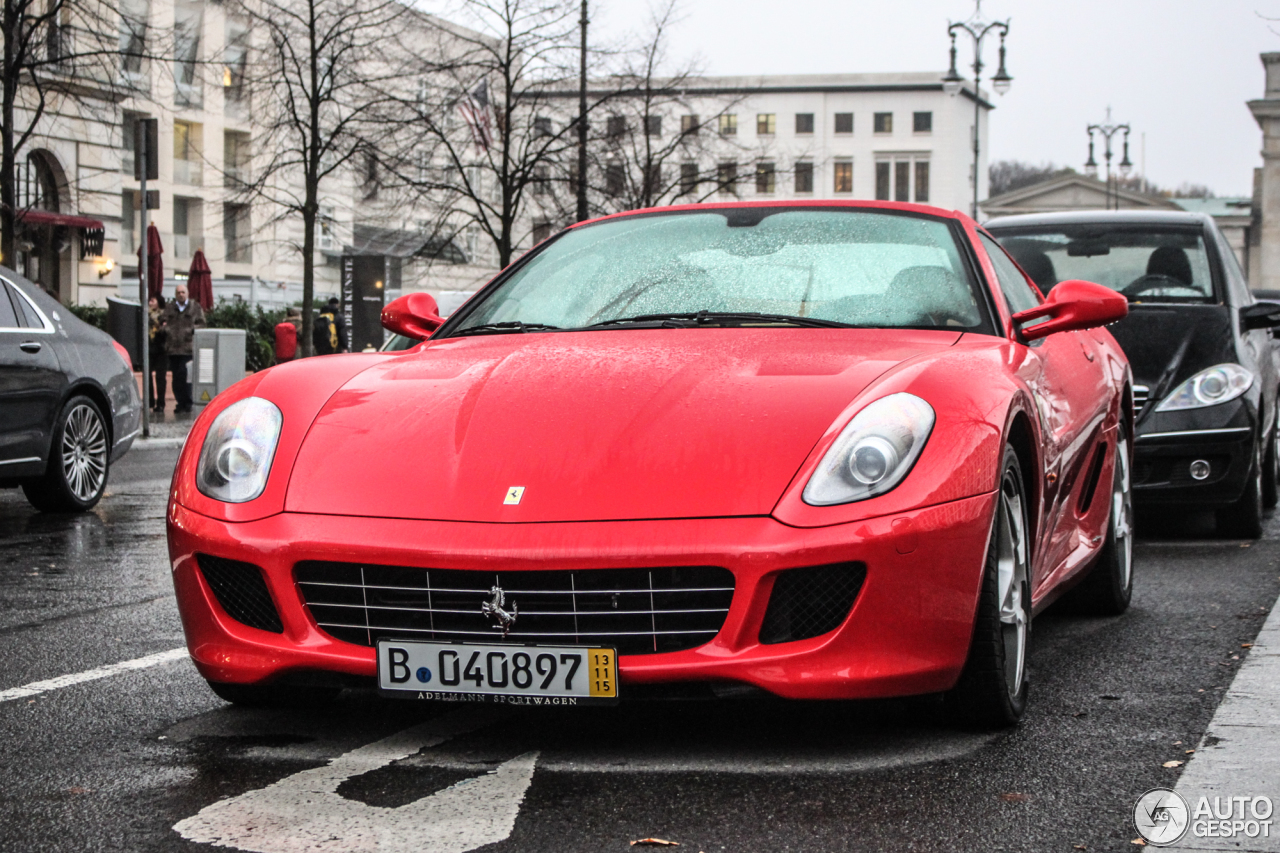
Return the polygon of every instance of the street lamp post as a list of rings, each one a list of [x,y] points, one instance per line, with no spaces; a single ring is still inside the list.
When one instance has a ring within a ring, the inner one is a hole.
[[[974,57],[972,67],[974,79],[973,170],[973,192],[972,217],[978,219],[980,137],[979,124],[981,101],[979,83],[984,65],[982,61],[982,48],[985,38],[993,32],[1000,35],[999,67],[991,82],[996,93],[1002,96],[1009,90],[1013,78],[1007,73],[1005,61],[1006,55],[1005,40],[1009,27],[1009,21],[989,21],[982,16],[981,0],[975,0],[975,12],[967,21],[949,24],[948,31],[951,41],[949,71],[943,79],[943,90],[952,96],[959,94],[963,87],[963,78],[958,74],[956,37],[959,32],[967,33],[972,39]]]
[[[1085,164],[1086,174],[1096,178],[1098,166],[1094,154],[1094,132],[1099,133],[1105,140],[1104,156],[1106,164],[1106,209],[1112,209],[1112,180],[1111,161],[1113,156],[1112,137],[1117,133],[1123,130],[1123,155],[1118,167],[1121,176],[1127,176],[1132,167],[1129,156],[1128,143],[1130,128],[1128,124],[1111,124],[1111,107],[1107,107],[1107,120],[1102,124],[1090,124],[1087,128],[1089,139],[1089,157]],[[1119,209],[1118,188],[1118,177],[1114,201],[1115,209]]]

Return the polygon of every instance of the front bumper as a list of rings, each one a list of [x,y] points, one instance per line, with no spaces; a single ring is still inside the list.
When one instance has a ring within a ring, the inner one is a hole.
[[[1257,430],[1252,407],[1239,402],[1183,413],[1152,413],[1137,429],[1133,478],[1134,499],[1140,504],[1181,505],[1211,507],[1226,506],[1240,499],[1252,471],[1257,452],[1256,441]],[[1209,474],[1203,480],[1191,475],[1192,462],[1208,462]]]
[[[767,517],[652,521],[536,524],[482,524],[285,514],[245,523],[223,523],[171,503],[168,518],[170,556],[179,609],[192,658],[203,677],[217,682],[256,683],[323,672],[366,678],[375,676],[375,649],[334,639],[317,627],[294,580],[294,565],[305,560],[336,560],[369,564],[502,571],[704,565],[727,567],[735,576],[735,590],[723,628],[709,643],[684,651],[619,657],[623,696],[629,683],[730,682],[750,684],[786,698],[825,699],[886,697],[937,692],[953,687],[968,653],[995,498],[991,493],[906,513],[815,529],[794,529]],[[775,578],[784,570],[854,560],[866,563],[866,581],[841,627],[812,639],[763,646],[758,638]],[[220,605],[196,563],[197,552],[259,565],[283,626],[282,634],[260,630],[235,621]]]

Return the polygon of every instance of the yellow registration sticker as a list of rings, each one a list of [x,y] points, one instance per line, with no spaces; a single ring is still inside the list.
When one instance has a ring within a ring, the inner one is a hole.
[[[614,649],[588,649],[589,679],[589,695],[594,698],[617,698],[617,664]]]

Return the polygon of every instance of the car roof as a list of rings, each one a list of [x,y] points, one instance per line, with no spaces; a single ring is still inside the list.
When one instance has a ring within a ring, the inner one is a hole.
[[[966,219],[968,215],[956,210],[948,210],[927,205],[903,202],[845,199],[789,199],[777,200],[697,203],[637,209],[608,215],[572,224],[570,229],[615,219],[638,216],[679,212],[703,212],[739,208],[790,208],[811,210],[817,208],[878,210],[891,210],[956,220]]]
[[[1100,224],[1198,225],[1203,226],[1212,223],[1212,217],[1203,213],[1195,212],[1162,210],[1158,211],[1128,210],[1112,211],[1096,210],[1013,215],[994,218],[982,224],[989,230],[1017,227],[1053,225]]]

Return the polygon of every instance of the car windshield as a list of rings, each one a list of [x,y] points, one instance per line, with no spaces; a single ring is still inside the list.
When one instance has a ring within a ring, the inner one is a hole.
[[[568,231],[519,268],[448,333],[479,332],[613,327],[683,315],[684,321],[762,325],[835,325],[976,330],[984,327],[984,315],[951,226],[942,219],[859,210],[792,210],[772,208],[725,208],[614,219]]]
[[[1144,225],[1079,224],[1075,225],[991,229],[994,235],[1044,292],[1060,281],[1078,279],[1099,283],[1125,295],[1133,302],[1204,302],[1213,300],[1213,283],[1202,233],[1199,227],[1179,228]]]

